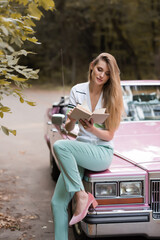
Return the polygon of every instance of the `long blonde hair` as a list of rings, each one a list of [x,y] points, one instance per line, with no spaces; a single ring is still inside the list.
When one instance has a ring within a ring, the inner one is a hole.
[[[91,81],[92,69],[99,61],[100,60],[102,60],[106,62],[108,66],[110,73],[110,77],[103,87],[103,107],[105,107],[107,111],[110,115],[109,116],[105,122],[105,125],[106,129],[111,130],[116,130],[118,127],[120,123],[123,111],[123,104],[122,91],[120,83],[120,72],[119,68],[115,59],[111,54],[107,53],[102,53],[96,57],[90,64],[89,69],[88,80]]]

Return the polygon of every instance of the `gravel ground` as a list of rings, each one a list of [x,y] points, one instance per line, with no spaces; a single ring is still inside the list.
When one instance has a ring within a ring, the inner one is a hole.
[[[35,101],[38,105],[32,107],[24,103],[22,104],[13,97],[8,97],[2,102],[11,107],[13,114],[6,114],[2,124],[7,126],[9,128],[17,130],[17,136],[16,137],[12,135],[8,136],[4,135],[0,130],[0,239],[15,240],[49,240],[54,239],[53,234],[53,223],[50,205],[50,201],[54,190],[54,183],[50,177],[49,162],[49,152],[44,139],[44,116],[47,108],[51,106],[52,102],[57,101],[62,93],[61,91],[42,90],[34,88],[24,92],[28,100]],[[73,239],[71,228],[70,230],[70,239]]]

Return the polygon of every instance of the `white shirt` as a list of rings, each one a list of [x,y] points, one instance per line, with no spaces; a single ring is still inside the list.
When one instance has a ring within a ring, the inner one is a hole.
[[[91,104],[89,88],[89,82],[84,82],[86,83],[81,83],[74,86],[72,88],[70,92],[69,102],[68,109],[69,110],[73,108],[78,104],[82,104],[85,102],[86,102],[91,112],[92,112],[92,108]],[[89,142],[98,145],[108,146],[113,147],[113,142],[111,141],[105,141],[101,139],[100,139],[96,136],[88,131],[84,129],[84,128],[79,122],[79,131],[76,140],[78,141]],[[96,106],[95,109],[98,109],[104,107],[102,106],[103,100],[103,91],[100,96]],[[95,127],[100,128],[103,130],[105,130],[105,125],[103,124],[94,124]]]

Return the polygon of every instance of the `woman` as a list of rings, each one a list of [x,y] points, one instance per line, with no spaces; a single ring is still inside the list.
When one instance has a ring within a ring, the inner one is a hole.
[[[77,84],[71,89],[70,100],[68,107],[69,111],[65,126],[66,130],[69,131],[73,130],[76,120],[71,118],[71,113],[76,105],[86,102],[91,111],[104,107],[109,114],[109,116],[104,124],[95,124],[91,118],[91,121],[83,120],[79,120],[79,132],[76,141],[66,140],[58,140],[53,146],[61,171],[52,200],[52,206],[55,228],[55,240],[68,240],[68,221],[67,208],[69,203],[73,196],[75,196],[76,202],[76,208],[73,216],[69,224],[72,225],[82,220],[86,216],[88,209],[92,203],[95,208],[96,202],[92,194],[86,193],[81,179],[83,178],[84,170],[87,169],[94,171],[102,171],[107,169],[111,162],[113,154],[113,145],[112,141],[115,131],[118,127],[120,122],[123,108],[121,87],[120,84],[120,73],[115,59],[111,54],[103,53],[91,62],[89,67],[88,82]]]

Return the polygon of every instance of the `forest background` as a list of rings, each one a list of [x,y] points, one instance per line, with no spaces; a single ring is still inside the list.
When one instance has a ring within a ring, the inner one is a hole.
[[[34,81],[34,83],[52,83],[53,86],[62,84],[62,66],[64,71],[65,85],[73,85],[87,80],[88,64],[93,58],[101,52],[108,52],[115,56],[121,71],[121,79],[125,80],[130,79],[160,79],[160,1],[158,0],[95,0],[55,0],[56,11],[44,11],[44,16],[36,25],[35,29],[37,38],[42,44],[38,45],[32,49],[30,43],[24,47],[37,53],[36,55],[29,55],[24,60],[25,63],[35,69],[40,68],[39,79]]]

